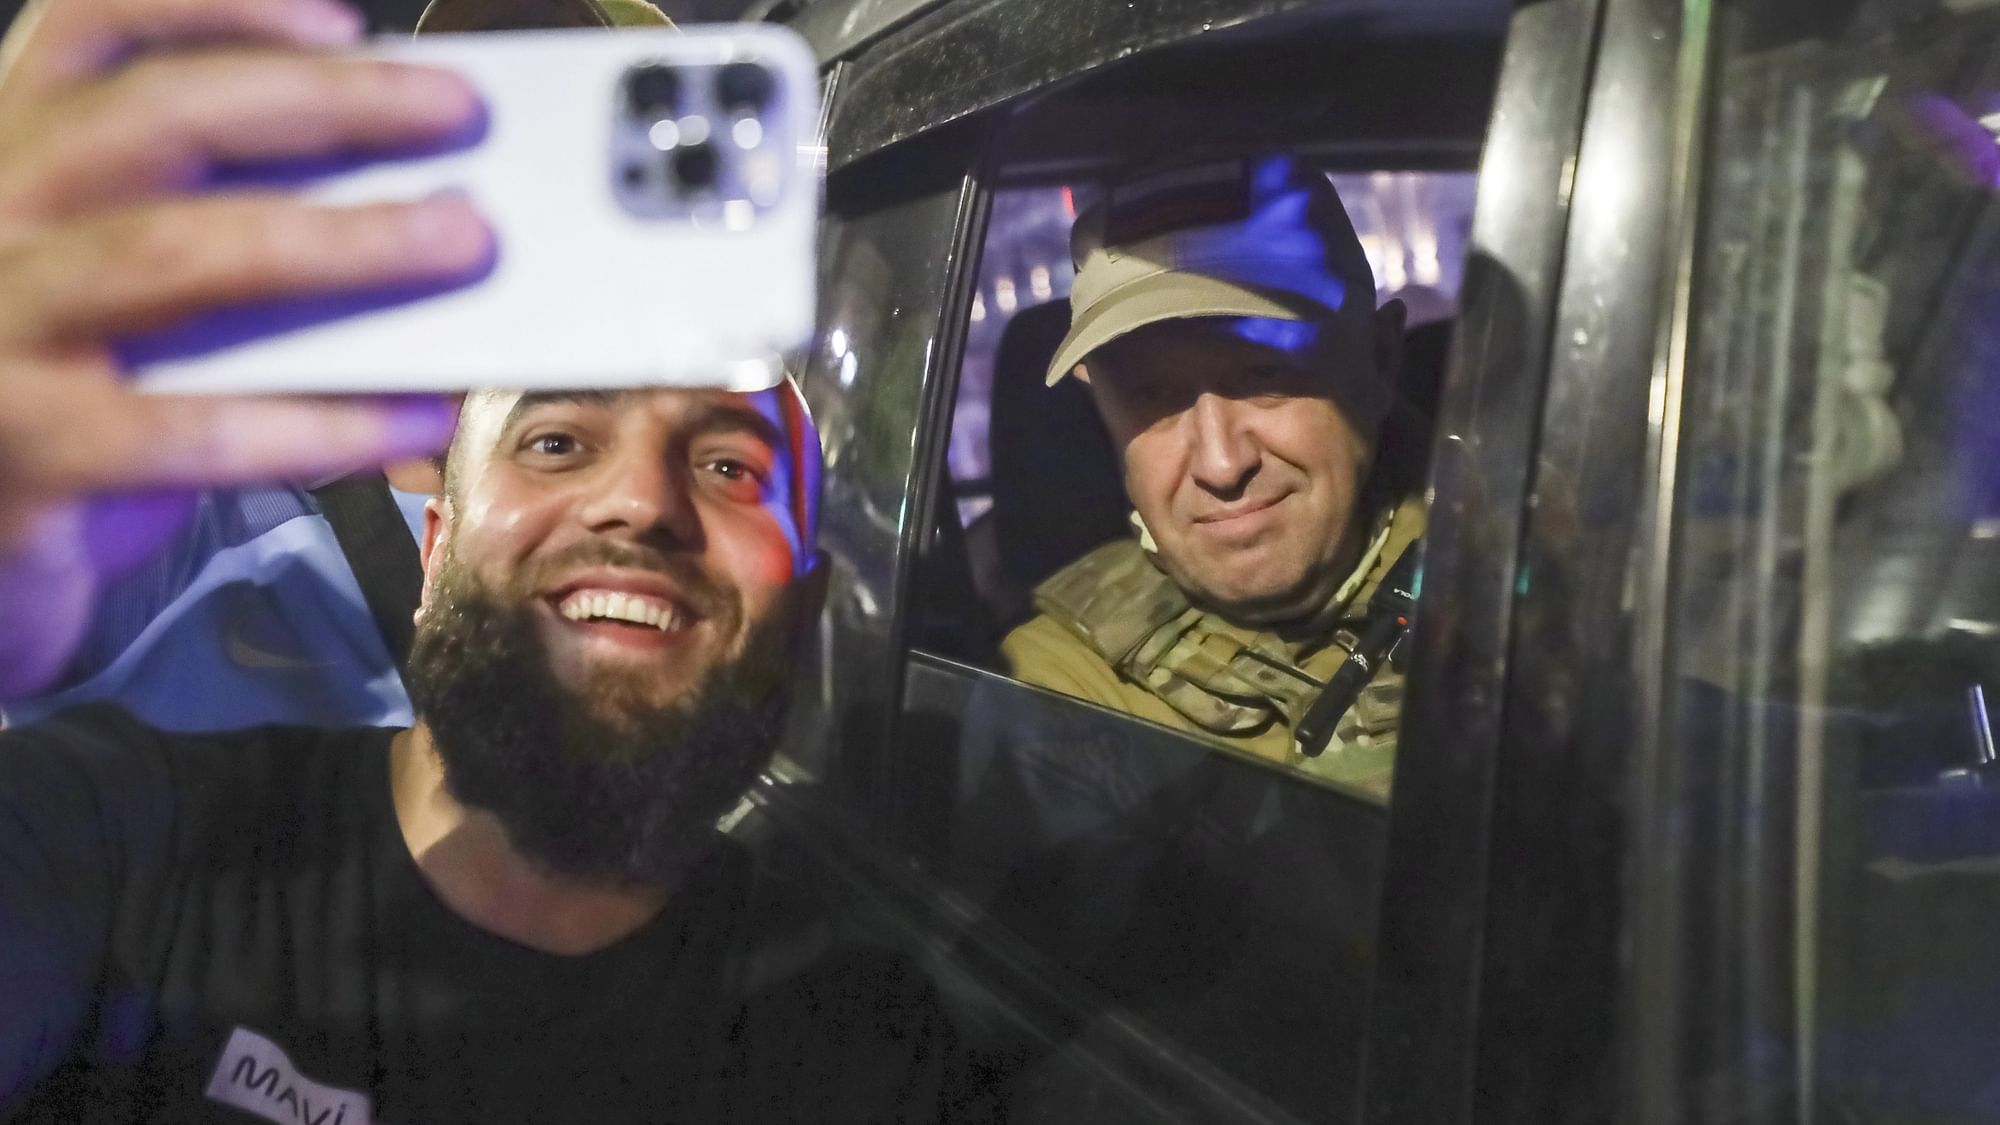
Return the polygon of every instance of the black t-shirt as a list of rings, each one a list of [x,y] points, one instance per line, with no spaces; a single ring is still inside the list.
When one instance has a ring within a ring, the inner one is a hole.
[[[286,1122],[306,1125],[918,1120],[937,1118],[950,1037],[926,982],[895,955],[832,942],[741,847],[725,840],[652,923],[609,949],[576,958],[537,953],[468,924],[436,899],[413,863],[393,813],[388,753],[392,730],[271,728],[202,736],[168,735],[100,706],[0,736],[0,1121]]]

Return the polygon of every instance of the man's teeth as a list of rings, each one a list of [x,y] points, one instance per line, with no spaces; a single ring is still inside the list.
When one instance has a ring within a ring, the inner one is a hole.
[[[562,615],[571,620],[607,619],[654,627],[664,631],[672,631],[682,624],[680,615],[671,604],[642,596],[614,592],[580,591],[564,599],[559,608]]]

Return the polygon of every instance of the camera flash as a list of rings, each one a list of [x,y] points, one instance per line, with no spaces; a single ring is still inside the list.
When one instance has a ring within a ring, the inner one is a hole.
[[[744,161],[744,171],[750,197],[759,206],[767,207],[776,204],[781,182],[781,168],[778,156],[770,151],[760,151],[747,156]]]

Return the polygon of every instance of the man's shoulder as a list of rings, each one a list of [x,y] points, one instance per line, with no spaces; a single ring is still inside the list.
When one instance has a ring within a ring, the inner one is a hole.
[[[1119,537],[1100,545],[1056,571],[1035,588],[1033,597],[1037,609],[1047,616],[1089,618],[1094,610],[1126,603],[1156,595],[1162,585],[1179,593],[1169,578],[1152,562],[1137,538]]]
[[[1092,648],[1049,613],[1041,612],[1011,630],[1002,643],[1003,652],[1011,659],[1016,655],[1038,655],[1046,650],[1067,654],[1074,653],[1089,656],[1101,662]]]
[[[43,719],[0,731],[0,798],[9,797],[28,771],[45,772],[55,769],[105,780],[121,779],[126,786],[142,780],[163,784],[168,778],[167,760],[187,749],[210,746],[216,736],[169,732],[147,723],[116,702],[94,702],[68,708]]]
[[[1011,631],[1002,641],[1001,652],[1009,672],[1020,681],[1107,705],[1117,705],[1121,695],[1119,678],[1113,666],[1070,628],[1047,613],[1041,613]]]
[[[107,814],[155,804],[210,804],[223,808],[264,807],[273,795],[286,790],[325,792],[328,772],[345,772],[367,754],[356,752],[378,743],[385,753],[389,731],[379,728],[256,727],[214,732],[169,732],[147,723],[115,703],[92,703],[68,709],[41,721],[0,732],[0,802],[24,802],[62,792],[95,803]]]
[[[322,727],[275,724],[214,731],[170,731],[151,724],[117,702],[97,701],[71,707],[35,722],[0,730],[0,753],[24,747],[78,755],[129,755],[152,752],[239,754],[273,749],[311,751],[382,739],[391,733],[386,727]]]
[[[1152,560],[1137,540],[1121,538],[1101,545],[1065,567],[1039,585],[1034,592],[1034,603],[1041,616],[1062,627],[1110,664],[1117,665],[1155,631],[1189,609],[1188,596]]]
[[[219,870],[244,857],[270,864],[326,838],[301,829],[306,823],[359,822],[352,807],[367,794],[359,785],[370,756],[354,753],[353,732],[321,732],[296,728],[256,728],[213,734],[185,734],[160,731],[113,704],[97,704],[71,709],[38,723],[0,733],[0,849],[18,857],[45,856],[40,876],[21,866],[12,875],[50,887],[72,886],[84,901],[109,902],[122,894],[157,903],[180,884],[176,871]],[[386,765],[379,774],[386,792]]]

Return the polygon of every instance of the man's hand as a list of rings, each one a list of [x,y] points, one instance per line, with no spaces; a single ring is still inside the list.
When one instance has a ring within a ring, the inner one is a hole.
[[[198,191],[220,169],[419,144],[464,128],[478,111],[474,91],[448,72],[333,56],[324,49],[358,39],[359,16],[333,0],[34,0],[0,47],[0,700],[38,689],[60,672],[86,627],[101,578],[156,548],[186,515],[189,488],[263,480],[308,479],[442,448],[454,417],[446,400],[426,398],[397,403],[142,396],[128,390],[112,344],[117,338],[244,301],[465,276],[490,254],[489,231],[463,201],[332,209],[273,192]]]

